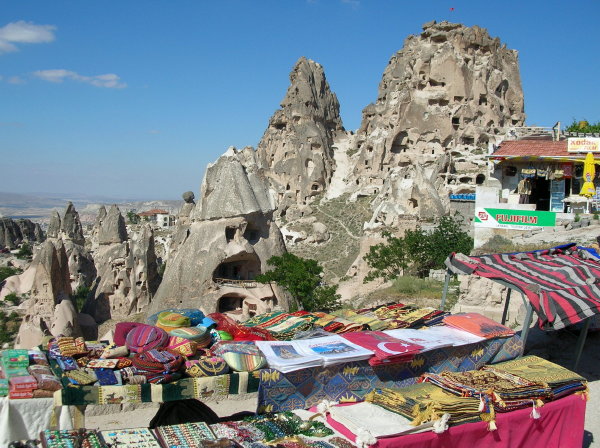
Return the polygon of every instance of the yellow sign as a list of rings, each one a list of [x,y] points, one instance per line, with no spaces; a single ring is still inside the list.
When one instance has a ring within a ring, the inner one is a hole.
[[[600,138],[584,137],[578,137],[574,138],[568,138],[567,144],[567,148],[568,152],[600,152]]]

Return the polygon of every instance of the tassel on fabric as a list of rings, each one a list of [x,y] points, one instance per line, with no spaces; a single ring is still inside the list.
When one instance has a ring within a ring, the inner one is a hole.
[[[435,421],[433,425],[433,432],[439,434],[445,432],[448,428],[448,422],[450,418],[450,414],[446,413],[444,414],[443,414],[441,418]]]
[[[493,431],[497,430],[497,428],[495,420],[490,420],[490,421],[488,425],[488,431]]]
[[[377,439],[373,436],[371,432],[364,428],[359,428],[357,432],[355,442],[358,448],[366,448],[371,445],[377,444]]]
[[[541,416],[538,410],[537,409],[536,403],[533,399],[532,401],[532,405],[533,403],[531,414],[530,412],[530,417],[534,419],[539,419]]]
[[[326,400],[322,400],[317,406],[317,410],[319,413],[324,414],[329,413],[331,408],[339,403],[337,402]]]
[[[482,413],[484,411],[485,405],[484,401],[482,396],[480,394],[480,400],[478,410],[478,412]]]

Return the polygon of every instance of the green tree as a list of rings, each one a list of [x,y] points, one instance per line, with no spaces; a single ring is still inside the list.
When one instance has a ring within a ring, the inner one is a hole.
[[[456,216],[444,216],[439,219],[435,228],[430,232],[425,231],[419,226],[414,230],[407,230],[402,238],[394,237],[387,233],[383,233],[387,241],[371,247],[369,252],[363,258],[371,269],[364,280],[365,283],[379,278],[386,280],[391,280],[405,273],[412,273],[420,277],[426,277],[430,270],[443,268],[445,259],[453,252],[459,252],[469,254],[473,248],[473,240],[466,231],[462,230],[462,218]]]
[[[408,267],[409,261],[405,239],[392,236],[390,232],[384,232],[383,235],[386,239],[386,243],[381,243],[371,246],[368,253],[363,258],[371,269],[364,280],[365,283],[373,280],[377,278],[382,278],[385,280],[390,280],[399,276]]]
[[[19,297],[15,292],[8,294],[5,296],[5,300],[13,305],[19,305],[21,302],[21,297]]]
[[[0,283],[1,283],[7,278],[14,275],[20,274],[22,272],[18,269],[10,266],[4,266],[0,267]]]
[[[28,258],[32,256],[32,250],[30,244],[26,242],[24,242],[21,246],[19,250],[16,255],[18,259],[24,259]]]
[[[574,120],[566,129],[567,132],[595,133],[600,133],[600,122],[592,124],[587,121],[586,119],[578,121]]]
[[[77,312],[81,312],[90,292],[90,288],[85,286],[79,285],[76,290],[70,297],[73,304]]]
[[[140,221],[140,217],[133,211],[131,210],[127,212],[127,218],[129,223],[132,224],[138,224]]]
[[[295,301],[308,311],[328,311],[341,307],[339,302],[340,296],[336,292],[338,287],[334,285],[323,285],[321,276],[323,269],[315,260],[301,258],[290,253],[286,253],[281,256],[273,256],[267,262],[273,269],[257,276],[256,280],[261,283],[275,283],[284,288],[291,294]]]

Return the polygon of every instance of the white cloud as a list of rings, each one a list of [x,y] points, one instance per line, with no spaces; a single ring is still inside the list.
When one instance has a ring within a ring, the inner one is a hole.
[[[56,27],[52,25],[37,25],[30,22],[19,21],[9,23],[0,29],[0,54],[5,53],[18,51],[17,44],[38,43],[47,43],[55,40],[54,31]]]
[[[113,74],[106,74],[91,76],[87,76],[81,75],[75,72],[63,69],[53,69],[51,70],[43,70],[34,72],[33,76],[46,81],[56,83],[60,83],[66,80],[72,80],[89,84],[97,87],[112,88],[125,88],[128,84],[121,82],[119,75]]]
[[[26,81],[22,78],[18,76],[12,76],[5,81],[9,83],[9,84],[13,84],[17,85],[21,84],[25,84]]]

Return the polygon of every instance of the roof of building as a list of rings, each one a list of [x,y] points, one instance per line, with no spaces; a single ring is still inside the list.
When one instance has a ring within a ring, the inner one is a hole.
[[[139,213],[138,212],[138,216],[152,216],[160,214],[169,214],[169,212],[161,209],[152,209],[147,211]]]
[[[548,158],[569,161],[583,161],[587,153],[576,153],[567,151],[567,140],[552,141],[552,140],[533,139],[531,140],[524,139],[522,140],[511,140],[503,141],[495,152],[488,157],[496,160],[513,159],[531,160]]]

